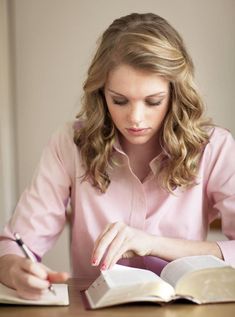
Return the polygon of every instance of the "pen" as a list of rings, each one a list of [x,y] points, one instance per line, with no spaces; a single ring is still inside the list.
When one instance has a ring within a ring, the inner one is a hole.
[[[23,252],[25,254],[26,258],[30,259],[32,262],[36,263],[37,261],[36,257],[34,255],[29,249],[25,243],[24,243],[22,239],[18,233],[14,233],[15,240],[16,242]],[[55,296],[56,294],[56,293],[51,283],[48,288]]]

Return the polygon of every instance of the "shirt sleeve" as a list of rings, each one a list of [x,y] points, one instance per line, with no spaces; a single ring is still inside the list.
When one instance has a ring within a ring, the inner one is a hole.
[[[54,133],[43,152],[38,166],[34,174],[31,184],[25,190],[21,196],[15,210],[14,214],[4,228],[0,238],[0,256],[7,254],[14,254],[23,255],[17,244],[13,240],[15,231],[21,235],[24,241],[35,255],[40,259],[46,251],[52,247],[64,227],[66,220],[66,209],[70,196],[73,174],[73,153],[75,145],[72,140],[72,127],[67,126]]]
[[[215,210],[220,214],[223,233],[228,237],[229,241],[217,241],[217,243],[220,248],[226,263],[233,265],[235,265],[235,158],[235,142],[231,134],[226,130],[218,128],[212,134],[210,145],[211,153],[209,162],[208,163],[210,173],[207,185],[207,194],[214,210]]]

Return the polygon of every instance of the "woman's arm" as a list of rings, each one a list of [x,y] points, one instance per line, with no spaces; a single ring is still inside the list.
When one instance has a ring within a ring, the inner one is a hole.
[[[31,183],[21,196],[14,213],[9,221],[0,235],[0,281],[6,285],[17,290],[21,297],[37,299],[48,286],[48,277],[51,283],[52,281],[64,281],[65,275],[56,272],[52,272],[42,264],[38,263],[34,263],[22,257],[22,253],[14,239],[14,233],[17,232],[21,234],[28,247],[40,259],[46,251],[50,249],[64,227],[66,220],[66,212],[65,212],[70,195],[70,189],[72,185],[73,169],[74,169],[73,158],[74,145],[70,125],[55,133],[51,138],[44,150],[38,167],[35,172]]]
[[[210,254],[222,259],[223,257],[219,247],[216,242],[202,241],[197,241],[182,239],[178,239],[163,237],[159,237],[131,227],[118,221],[117,223],[109,224],[96,240],[91,261],[93,265],[101,265],[101,269],[107,269],[113,266],[120,258],[129,258],[135,256],[156,256],[169,261],[185,256]]]
[[[166,260],[170,261],[181,257],[195,255],[204,255],[208,254],[213,255],[221,259],[223,259],[222,253],[217,243],[213,241],[198,241],[182,239],[171,238],[163,237],[159,237],[153,236],[152,241],[151,255],[160,257]]]

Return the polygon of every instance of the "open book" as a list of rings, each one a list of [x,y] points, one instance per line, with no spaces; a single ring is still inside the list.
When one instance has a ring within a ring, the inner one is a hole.
[[[56,293],[56,295],[55,295],[48,290],[41,298],[40,300],[27,300],[19,297],[16,291],[0,283],[0,303],[8,304],[23,305],[46,305],[64,306],[69,305],[68,288],[69,287],[65,284],[53,284],[53,287]]]
[[[90,308],[94,309],[109,306],[131,302],[144,301],[155,302],[161,304],[166,303],[180,299],[186,299],[198,304],[235,301],[235,268],[225,264],[225,262],[213,256],[208,255],[204,256],[196,256],[184,257],[173,261],[166,265],[162,271],[160,277],[151,271],[118,265],[115,265],[112,269],[105,271],[101,271],[101,274],[85,292],[86,297]]]

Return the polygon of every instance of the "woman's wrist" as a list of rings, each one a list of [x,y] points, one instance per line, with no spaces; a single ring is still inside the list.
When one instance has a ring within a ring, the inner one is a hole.
[[[165,260],[171,261],[178,258],[185,256],[202,255],[210,254],[215,256],[221,259],[223,259],[222,253],[218,245],[215,241],[200,241],[181,239],[175,238],[161,237],[152,235],[149,255],[159,257]]]
[[[166,260],[170,260],[167,257],[168,250],[166,253],[166,249],[168,249],[168,247],[167,243],[166,238],[157,236],[156,235],[152,235],[150,250],[150,254],[148,255],[159,257]],[[165,253],[164,251],[165,248]]]

